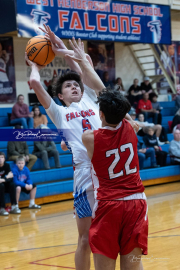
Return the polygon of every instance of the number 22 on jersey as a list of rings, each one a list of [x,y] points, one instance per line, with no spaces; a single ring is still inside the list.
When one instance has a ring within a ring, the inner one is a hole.
[[[110,157],[111,155],[115,155],[115,157],[113,161],[109,167],[108,170],[110,179],[116,178],[124,175],[124,173],[122,169],[119,173],[114,173],[114,170],[117,164],[120,160],[120,158],[119,149],[117,148],[115,149],[114,149],[106,151],[106,157]],[[130,150],[130,154],[128,158],[125,163],[125,167],[126,175],[132,174],[137,172],[137,167],[130,169],[130,165],[132,161],[134,156],[134,152],[133,148],[132,143],[128,143],[120,146],[120,152],[125,152],[127,148],[128,149]],[[123,160],[122,162],[124,162]]]

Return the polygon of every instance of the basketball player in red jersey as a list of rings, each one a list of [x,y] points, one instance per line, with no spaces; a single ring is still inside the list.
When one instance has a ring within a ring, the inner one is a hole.
[[[102,122],[102,128],[93,131],[88,129],[82,136],[83,143],[87,149],[88,155],[92,163],[92,176],[94,188],[95,202],[89,236],[89,240],[91,249],[94,254],[95,270],[115,270],[116,258],[120,252],[120,269],[137,270],[143,270],[141,259],[142,254],[147,254],[148,221],[146,197],[144,193],[144,187],[140,178],[139,171],[139,165],[137,151],[137,137],[131,125],[123,118],[130,109],[130,105],[127,99],[121,95],[119,91],[111,91],[104,89],[99,95],[98,100],[100,111],[100,118]]]

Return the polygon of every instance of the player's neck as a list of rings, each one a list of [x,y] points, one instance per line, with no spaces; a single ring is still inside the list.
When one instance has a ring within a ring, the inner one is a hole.
[[[115,124],[110,124],[105,121],[102,121],[102,127],[107,127],[105,126],[116,128],[118,124],[113,125]]]
[[[71,100],[72,101],[63,101],[66,106],[67,107],[68,107],[73,103],[79,103],[81,101],[79,100],[75,101]],[[61,101],[61,100],[60,99],[60,101]]]

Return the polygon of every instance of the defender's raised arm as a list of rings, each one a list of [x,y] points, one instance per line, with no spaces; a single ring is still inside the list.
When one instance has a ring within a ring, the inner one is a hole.
[[[69,41],[74,53],[73,55],[68,54],[64,57],[67,59],[71,59],[77,62],[80,66],[82,70],[82,75],[84,84],[85,84],[92,89],[94,89],[96,93],[97,97],[98,96],[100,91],[105,87],[103,83],[95,71],[87,58],[85,53],[84,50],[84,46],[80,39],[78,39],[78,45],[77,42],[76,43],[75,38],[72,38],[72,42],[70,39]]]

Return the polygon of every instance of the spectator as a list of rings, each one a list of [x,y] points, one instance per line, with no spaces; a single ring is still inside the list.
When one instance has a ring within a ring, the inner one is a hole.
[[[37,157],[35,155],[29,154],[29,151],[27,143],[22,141],[14,141],[10,142],[9,140],[7,148],[8,150],[8,160],[15,161],[16,161],[17,157],[21,155],[23,155],[26,163],[27,162],[28,162],[27,167],[31,170],[37,159]]]
[[[151,168],[155,168],[159,167],[156,163],[155,149],[153,147],[147,148],[146,147],[142,141],[141,143],[141,140],[138,136],[138,154],[140,170],[142,170],[144,167],[144,162],[146,158],[150,157],[151,161]]]
[[[131,109],[129,112],[129,114],[134,121],[136,118],[136,111],[132,106]]]
[[[61,168],[61,165],[59,159],[59,153],[54,142],[52,141],[37,141],[39,142],[34,142],[34,147],[33,154],[37,156],[39,158],[43,160],[44,166],[46,170],[50,169],[49,160],[48,162],[48,157],[54,157],[55,165],[56,168]]]
[[[148,129],[148,134],[146,134],[143,138],[145,144],[147,148],[152,147],[155,149],[157,164],[161,166],[162,168],[162,166],[166,166],[166,164],[167,152],[160,150],[162,149],[158,146],[158,142],[155,133],[154,135],[154,131],[150,126]]]
[[[152,87],[149,81],[150,80],[149,77],[145,76],[144,78],[144,82],[141,83],[141,85],[142,93],[146,93],[145,92],[149,94],[153,92]]]
[[[30,177],[30,173],[29,169],[25,166],[25,161],[24,156],[18,156],[18,158],[16,160],[16,164],[13,169],[12,171],[14,176],[14,182],[16,186],[16,199],[18,204],[19,200],[19,199],[21,191],[26,193],[27,194],[31,193],[30,194],[30,199],[29,208],[32,209],[39,209],[42,207],[36,204],[35,205],[36,186],[32,181]]]
[[[152,117],[153,119],[153,123],[156,124],[157,124],[158,118],[158,112],[154,109],[153,108],[150,100],[149,99],[149,95],[148,93],[144,93],[143,95],[143,99],[139,100],[138,105],[136,110],[137,114],[142,113],[144,116],[146,122],[148,118]]]
[[[167,136],[167,134],[165,128],[160,125],[155,125],[152,123],[146,122],[148,121],[144,122],[144,116],[143,114],[139,114],[137,124],[138,122],[138,124],[140,128],[137,134],[140,136],[143,136],[148,133],[148,128],[151,127],[154,131],[156,135],[157,139],[159,145],[163,145],[165,143],[169,143]]]
[[[10,124],[13,125],[20,124],[25,129],[33,129],[33,116],[29,111],[28,105],[24,103],[24,96],[22,95],[18,95],[17,101],[15,105],[13,106],[12,111]]]
[[[103,74],[103,82],[106,88],[110,88],[113,89],[114,87],[113,83],[111,82],[113,81],[109,81],[109,75],[107,71],[106,70]]]
[[[175,98],[175,106],[176,114],[177,112],[180,108],[180,92],[178,89],[177,94]]]
[[[179,78],[180,80],[179,76],[176,76],[176,88],[177,94],[180,94],[180,81]]]
[[[129,99],[131,106],[135,107],[136,108],[138,103],[141,98],[142,100],[142,93],[141,88],[138,84],[139,80],[138,82],[138,79],[134,79],[133,84],[129,89],[128,93],[129,95]]]
[[[176,125],[180,124],[180,110],[179,108],[175,115],[172,122],[171,130],[173,130],[175,126],[178,126]]]
[[[161,107],[159,102],[157,102],[158,95],[157,95],[154,93],[152,93],[150,99],[150,100],[152,104],[153,109],[156,110],[157,114],[158,112],[158,120],[157,124],[160,124],[161,126],[162,122],[162,114],[160,112],[163,108]]]
[[[10,214],[5,210],[5,193],[9,193],[10,197],[11,205],[11,209],[10,213],[15,214],[20,214],[21,212],[21,211],[18,207],[16,200],[16,187],[13,181],[13,173],[11,172],[9,164],[5,162],[5,154],[2,152],[0,152],[0,215],[6,216]]]
[[[180,124],[179,124],[174,127],[172,133],[173,131],[173,134],[176,129],[180,130]]]
[[[119,90],[122,95],[125,96],[126,94],[122,81],[123,80],[119,77],[118,77],[115,82],[115,87],[114,85],[115,90]]]
[[[48,122],[46,115],[41,114],[39,107],[40,106],[34,106],[32,110],[33,114],[34,114],[33,119],[34,117],[34,128],[38,128],[39,129],[43,127],[44,126],[48,127],[47,126]]]
[[[171,157],[173,164],[180,164],[180,131],[179,129],[175,129],[173,133],[174,137],[174,138],[175,139],[170,142],[169,153]]]

